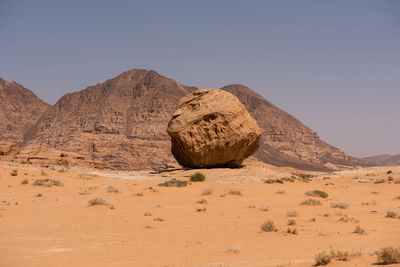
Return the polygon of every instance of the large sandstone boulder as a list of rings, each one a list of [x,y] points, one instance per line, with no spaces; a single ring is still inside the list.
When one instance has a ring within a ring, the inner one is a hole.
[[[225,91],[213,89],[205,89],[192,92],[181,99],[177,105],[177,109],[170,120],[167,128],[167,132],[171,139],[172,146],[171,151],[175,158],[182,166],[194,168],[229,167],[236,167],[240,166],[244,159],[250,156],[257,151],[260,145],[260,136],[261,132],[256,122],[247,111],[241,102],[233,95]]]

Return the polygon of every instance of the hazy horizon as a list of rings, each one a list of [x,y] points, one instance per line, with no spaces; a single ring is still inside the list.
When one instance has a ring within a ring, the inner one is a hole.
[[[287,1],[250,2],[228,1],[189,3],[182,1],[150,1],[143,3],[88,1],[70,1],[56,4],[51,1],[1,1],[0,6],[0,33],[3,40],[0,51],[0,77],[10,81],[14,80],[31,90],[44,101],[53,104],[64,94],[80,90],[104,81],[132,68],[152,69],[183,84],[203,88],[220,88],[228,84],[239,83],[251,88],[276,106],[292,115],[317,132],[321,139],[353,156],[361,157],[383,154],[400,154],[400,127],[398,123],[400,91],[400,3],[396,1],[338,1],[332,2],[310,1],[293,2]]]

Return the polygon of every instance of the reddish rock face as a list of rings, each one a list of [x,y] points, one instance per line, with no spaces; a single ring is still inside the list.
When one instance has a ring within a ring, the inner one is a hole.
[[[29,90],[25,88],[21,85],[15,82],[8,82],[0,78],[0,141],[6,141],[19,143],[23,141],[24,134],[28,128],[35,124],[40,116],[49,106],[49,105],[41,100]]]
[[[167,128],[167,132],[171,139],[172,146],[171,151],[175,158],[182,166],[194,168],[229,167],[236,167],[240,166],[243,160],[255,153],[259,147],[260,143],[260,136],[261,132],[256,122],[251,116],[237,97],[225,91],[213,89],[206,89],[193,92],[180,100],[176,110],[172,116]]]

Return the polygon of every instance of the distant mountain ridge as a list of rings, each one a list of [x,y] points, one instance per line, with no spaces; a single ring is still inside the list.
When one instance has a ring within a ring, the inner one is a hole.
[[[82,155],[86,160],[102,162],[106,168],[126,170],[154,169],[161,166],[177,164],[170,152],[170,141],[165,129],[180,98],[197,89],[191,86],[185,86],[152,70],[132,69],[104,82],[77,92],[64,95],[56,104],[50,107],[46,104],[42,107],[40,116],[23,134],[22,147],[40,146],[61,151],[72,152]],[[258,123],[262,132],[261,147],[254,157],[259,160],[276,166],[288,166],[306,170],[334,170],[339,167],[368,166],[366,162],[347,156],[344,152],[322,141],[316,133],[289,114],[281,110],[250,89],[242,85],[236,84],[220,88],[237,96]]]
[[[15,82],[9,82],[1,78],[0,79],[0,141],[9,141],[19,143],[23,141],[26,130],[36,123],[37,120],[41,115],[50,105],[38,98],[32,91]]]
[[[395,166],[400,165],[400,154],[394,155],[385,154],[383,155],[373,156],[361,158],[361,160],[363,160],[375,164],[383,166]]]

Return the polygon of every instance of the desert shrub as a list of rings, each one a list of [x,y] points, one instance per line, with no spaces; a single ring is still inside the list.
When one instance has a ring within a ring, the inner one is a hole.
[[[88,206],[101,205],[108,205],[106,201],[100,198],[96,198],[98,197],[95,198],[88,201]]]
[[[394,173],[390,170],[389,170],[386,172],[388,175]]]
[[[63,173],[65,173],[65,169],[63,168],[62,168],[58,170],[58,172]]]
[[[278,230],[275,225],[273,221],[272,220],[268,220],[261,225],[261,230],[264,232],[274,232]]]
[[[61,181],[47,178],[43,179],[38,179],[34,181],[33,185],[36,186],[43,186],[47,187],[56,186],[62,186],[64,185]]]
[[[25,179],[21,181],[21,184],[24,185],[29,183],[28,179]]]
[[[378,251],[377,255],[379,263],[385,265],[391,264],[400,263],[400,250],[392,247],[385,247]]]
[[[349,205],[347,203],[341,202],[337,202],[339,203],[331,203],[330,207],[333,208],[347,209]]]
[[[291,210],[287,212],[287,217],[297,217],[298,215],[297,211],[293,210]]]
[[[341,261],[348,261],[350,256],[348,252],[342,251],[337,251],[331,250],[330,255],[331,259],[335,259]],[[356,255],[355,253],[354,255]]]
[[[324,252],[322,252],[318,253],[315,257],[315,262],[314,266],[318,266],[325,265],[329,264],[331,261],[331,256]]]
[[[196,182],[203,181],[205,180],[205,176],[201,173],[199,172],[198,172],[194,173],[194,174],[190,176],[190,181]]]
[[[211,188],[210,188],[203,190],[204,191],[200,194],[203,195],[211,195],[213,193],[213,189]]]
[[[242,196],[242,195],[241,191],[237,190],[230,190],[228,193],[228,194],[233,195]]]
[[[305,194],[305,195],[315,197],[327,198],[328,196],[328,194],[326,192],[318,190],[315,190],[311,191],[307,191]]]
[[[119,189],[112,186],[110,186],[107,188],[107,192],[110,193],[119,193],[120,192]]]
[[[378,180],[377,180],[373,183],[376,184],[385,183],[385,179],[380,179]]]
[[[288,220],[288,223],[287,223],[289,226],[294,225],[296,225],[296,221],[292,219]]]
[[[159,186],[170,187],[183,187],[187,186],[188,182],[186,181],[178,180],[174,178],[173,178],[169,180],[164,182],[165,183],[160,183]]]
[[[358,225],[357,225],[354,231],[353,232],[353,233],[360,234],[366,234],[365,230],[363,229]]]
[[[297,176],[299,180],[303,182],[307,182],[307,183],[311,181],[311,178],[315,177],[311,174],[301,173],[293,173],[293,175]]]
[[[268,184],[278,183],[282,184],[284,183],[283,180],[279,179],[268,179],[263,181]]]
[[[277,192],[275,193],[280,194],[284,194],[287,192],[284,190],[277,190]]]
[[[321,205],[323,204],[318,200],[315,200],[315,199],[310,198],[306,200],[305,200],[299,204],[304,205],[308,205],[312,206]]]
[[[203,199],[199,200],[196,202],[199,204],[207,204],[207,200]]]
[[[290,234],[297,235],[298,233],[297,229],[296,228],[290,229],[292,228],[288,228],[286,232]]]
[[[206,208],[197,208],[196,211],[199,212],[205,212],[206,210]]]
[[[386,216],[388,218],[396,218],[397,217],[397,213],[396,213],[392,211],[387,211]]]
[[[394,181],[394,177],[392,176],[388,176],[388,181]]]
[[[145,211],[144,216],[152,216],[152,214],[148,212],[146,212]]]
[[[157,217],[152,220],[156,221],[160,221],[161,222],[165,220],[159,217]]]
[[[18,170],[14,169],[10,174],[12,176],[17,176],[18,174]]]

